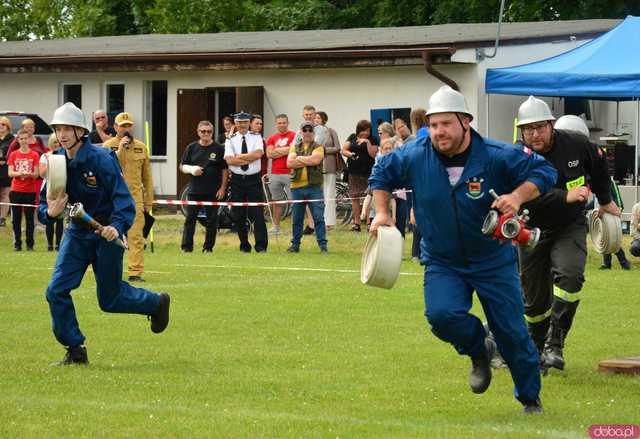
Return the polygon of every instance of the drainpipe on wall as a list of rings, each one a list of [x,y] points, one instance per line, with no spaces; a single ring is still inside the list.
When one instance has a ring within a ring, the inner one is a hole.
[[[422,57],[424,64],[425,69],[427,73],[433,76],[442,82],[448,85],[455,90],[459,91],[459,87],[457,83],[451,78],[445,75],[439,71],[434,68],[430,54],[430,52],[426,50],[422,52]],[[454,51],[456,49],[451,49]]]

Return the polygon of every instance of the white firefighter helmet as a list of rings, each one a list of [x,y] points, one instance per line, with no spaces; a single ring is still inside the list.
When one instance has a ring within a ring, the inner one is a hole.
[[[465,99],[463,95],[446,84],[432,94],[428,103],[428,110],[426,113],[426,117],[438,113],[462,113],[468,116],[473,120],[473,116],[469,110]]]
[[[554,121],[555,117],[553,116],[549,107],[546,102],[533,96],[529,96],[527,100],[520,105],[518,112],[518,117],[517,126],[520,127],[528,124],[545,121]]]
[[[91,131],[86,121],[84,113],[76,106],[72,102],[67,102],[55,110],[52,120],[50,124],[55,129],[55,125],[65,125],[82,128],[88,132]]]
[[[581,117],[574,115],[564,115],[557,120],[554,126],[555,129],[576,132],[580,133],[584,135],[588,138],[590,133],[588,128],[585,122]]]

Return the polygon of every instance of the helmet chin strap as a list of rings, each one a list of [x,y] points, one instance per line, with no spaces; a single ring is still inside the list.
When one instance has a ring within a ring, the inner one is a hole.
[[[460,114],[461,113],[455,113],[458,120],[462,128],[463,132],[463,134],[461,140],[458,144],[456,150],[458,150],[461,148],[465,141],[465,138],[466,134],[469,130],[466,128],[465,127],[461,119]]]

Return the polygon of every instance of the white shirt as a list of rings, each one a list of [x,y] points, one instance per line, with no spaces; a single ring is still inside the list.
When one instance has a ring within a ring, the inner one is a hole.
[[[237,155],[242,154],[242,141],[243,135],[238,132],[230,138],[225,141],[225,151],[224,158]],[[248,132],[244,135],[247,146],[247,154],[257,150],[264,151],[264,145],[262,136]],[[261,168],[261,160],[257,159],[249,164],[249,168],[246,170],[242,170],[240,166],[229,165],[229,169],[233,174],[247,175],[251,175],[259,173]]]

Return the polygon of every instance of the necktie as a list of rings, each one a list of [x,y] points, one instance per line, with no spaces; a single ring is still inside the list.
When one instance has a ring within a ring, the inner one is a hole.
[[[246,154],[248,153],[248,149],[246,141],[245,136],[242,136],[242,143],[241,150],[241,154]],[[250,166],[246,165],[242,165],[241,168],[244,171],[248,170]]]

